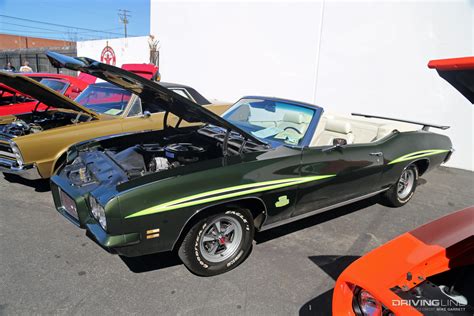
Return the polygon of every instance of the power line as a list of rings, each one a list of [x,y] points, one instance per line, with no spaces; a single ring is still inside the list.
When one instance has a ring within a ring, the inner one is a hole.
[[[124,25],[124,37],[127,38],[127,25],[129,22],[128,18],[132,16],[128,14],[132,11],[130,11],[125,9],[118,9],[119,13],[118,13],[120,20]]]
[[[5,15],[0,14],[0,17],[17,20],[24,21],[32,23],[36,23],[53,26],[66,28],[80,30],[89,31],[93,33],[104,33],[114,35],[123,35],[120,33],[103,31],[99,30],[92,29],[73,26],[66,25],[47,22],[29,19],[21,18]],[[131,11],[126,10],[127,14]],[[128,20],[127,18],[127,22],[128,24]]]
[[[0,24],[5,24],[8,26],[15,26],[33,29],[38,30],[53,31],[51,32],[44,32],[47,33],[66,33],[67,31],[55,29],[48,28],[44,28],[36,26],[27,25],[14,23],[10,22],[6,22],[0,21]],[[119,27],[117,28],[109,29],[97,31],[96,32],[88,31],[83,31],[77,32],[75,33],[82,34],[94,34],[98,32],[101,32],[109,34],[110,32],[108,31],[117,30],[121,28]],[[24,30],[27,32],[32,32],[34,31]],[[3,27],[0,30],[5,30]],[[35,31],[35,33],[39,33],[37,32]]]

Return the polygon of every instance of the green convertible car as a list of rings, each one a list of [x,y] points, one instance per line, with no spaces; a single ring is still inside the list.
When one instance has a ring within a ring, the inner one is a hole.
[[[137,256],[176,249],[185,266],[196,274],[207,276],[228,271],[243,262],[251,250],[254,233],[380,194],[382,203],[393,207],[402,206],[413,197],[418,177],[448,160],[452,152],[452,144],[448,137],[427,131],[431,127],[447,127],[360,115],[344,116],[328,114],[319,106],[281,99],[253,96],[242,98],[220,117],[187,99],[155,83],[121,69],[91,60],[54,55],[53,64],[94,75],[139,95],[143,102],[155,103],[166,111],[163,130],[109,136],[77,144],[69,149],[66,160],[52,179],[52,190],[57,210],[77,226],[85,229],[105,250],[125,256]],[[202,124],[179,128],[181,120]]]

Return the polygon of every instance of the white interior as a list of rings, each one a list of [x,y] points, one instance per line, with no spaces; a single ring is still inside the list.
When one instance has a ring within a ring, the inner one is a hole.
[[[344,139],[347,144],[355,144],[375,142],[397,131],[402,132],[418,130],[420,127],[415,125],[388,121],[384,120],[360,119],[334,114],[324,113],[320,120],[316,131],[312,139],[310,146],[319,146],[332,145],[335,138]]]

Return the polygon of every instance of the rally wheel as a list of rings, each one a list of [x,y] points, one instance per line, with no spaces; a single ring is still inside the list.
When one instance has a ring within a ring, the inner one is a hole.
[[[396,183],[388,190],[381,195],[381,204],[391,207],[400,207],[404,205],[410,201],[413,196],[417,186],[418,176],[418,169],[415,164],[411,164],[404,169],[400,177]]]
[[[194,225],[187,233],[178,251],[178,255],[188,269],[195,274],[203,276],[212,276],[226,272],[234,268],[244,261],[251,250],[254,234],[254,230],[252,216],[248,209],[232,208],[220,214],[213,215],[203,219]]]

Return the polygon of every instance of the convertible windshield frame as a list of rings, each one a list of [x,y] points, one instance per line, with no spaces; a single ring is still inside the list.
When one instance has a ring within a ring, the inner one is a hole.
[[[267,143],[272,147],[276,147],[283,146],[294,148],[304,148],[309,146],[317,126],[322,115],[324,111],[323,108],[312,104],[280,98],[259,96],[243,96],[221,116],[233,124],[237,124],[234,122],[224,117],[227,114],[231,112],[235,105],[244,100],[248,99],[268,101],[283,103],[295,106],[300,107],[314,111],[311,121],[310,121],[303,137],[298,144],[292,144],[284,142],[278,142],[279,146],[272,145],[273,142],[269,143],[268,139],[256,137],[261,141]]]

